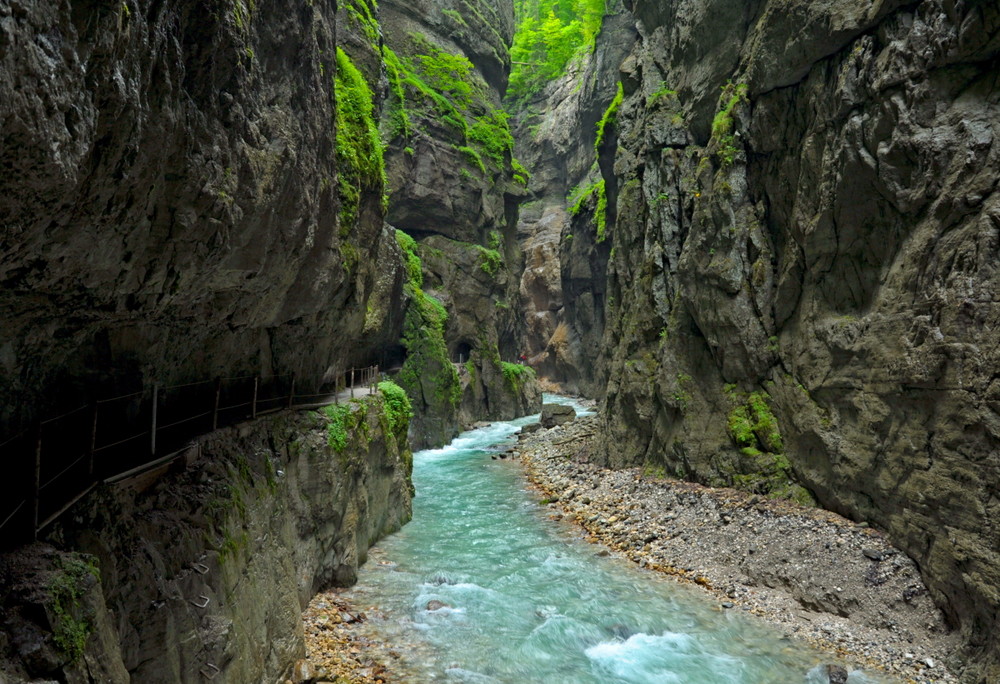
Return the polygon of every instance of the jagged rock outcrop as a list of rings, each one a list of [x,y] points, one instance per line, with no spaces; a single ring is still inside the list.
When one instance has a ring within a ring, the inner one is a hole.
[[[520,286],[527,324],[526,348],[530,362],[541,374],[561,384],[565,390],[599,398],[603,393],[605,369],[595,361],[601,356],[606,288],[605,277],[611,244],[598,238],[592,216],[593,206],[572,208],[584,188],[600,177],[594,146],[597,124],[615,95],[619,66],[635,40],[634,19],[620,7],[616,12],[604,17],[595,49],[571,62],[566,74],[523,102],[511,103],[515,110],[515,131],[519,153],[533,173],[528,188],[530,200],[522,206],[518,229],[526,263]]]
[[[512,154],[513,141],[500,102],[510,66],[508,48],[513,32],[512,5],[463,0],[455,3],[435,1],[413,3],[383,2],[379,8],[390,94],[383,116],[383,133],[388,143],[386,158],[391,188],[387,221],[416,241],[413,252],[421,264],[420,286],[426,291],[411,298],[409,306],[419,308],[424,330],[434,328],[439,317],[445,349],[428,355],[429,345],[409,335],[401,380],[416,405],[414,436],[416,446],[442,445],[456,434],[461,425],[484,419],[508,419],[538,410],[541,397],[533,378],[524,376],[512,383],[510,366],[522,351],[523,324],[518,289],[523,260],[516,236],[517,210],[526,178]],[[433,312],[437,302],[444,306],[444,317]],[[454,374],[441,366],[457,363]]]
[[[156,380],[167,384],[222,375],[297,373],[302,380],[371,360],[377,339],[362,335],[369,293],[390,266],[377,259],[383,240],[381,186],[361,188],[352,222],[340,225],[334,96],[336,28],[333,2],[209,2],[128,0],[120,3],[0,2],[0,196],[0,314],[5,322],[0,333],[0,425],[18,427],[94,397],[131,390]]]
[[[236,682],[279,681],[305,653],[300,612],[320,588],[352,584],[369,546],[410,519],[412,459],[406,442],[407,422],[385,409],[379,395],[331,409],[331,418],[315,413],[286,413],[223,430],[201,440],[174,467],[106,486],[77,505],[48,537],[66,552],[41,542],[0,558],[0,580],[3,586],[0,620],[6,634],[0,654],[0,674],[17,681],[40,680],[167,683],[197,681],[207,677]]]
[[[965,676],[969,682],[1000,678],[995,634],[1000,576],[999,537],[994,525],[1000,431],[995,332],[997,312],[1000,149],[994,142],[1000,129],[1000,10],[993,3],[946,0],[814,3],[713,1],[633,4],[641,38],[621,67],[624,97],[617,117],[614,171],[603,167],[609,207],[615,207],[604,342],[611,359],[604,417],[606,460],[616,465],[649,463],[700,481],[805,495],[793,485],[800,482],[823,506],[882,528],[918,563],[933,597],[973,648]]]

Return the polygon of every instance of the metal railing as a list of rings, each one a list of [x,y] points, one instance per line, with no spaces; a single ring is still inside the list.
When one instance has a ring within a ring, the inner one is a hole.
[[[36,423],[30,428],[0,440],[0,462],[7,465],[6,477],[15,495],[0,498],[0,546],[38,537],[38,533],[66,511],[101,482],[122,479],[175,459],[195,438],[224,427],[283,410],[317,408],[354,397],[358,387],[374,392],[379,376],[378,364],[364,368],[351,368],[332,379],[312,377],[308,383],[292,374],[266,377],[246,376],[213,379],[168,386],[153,385],[136,392],[98,400]],[[296,387],[316,388],[314,393],[300,394]]]

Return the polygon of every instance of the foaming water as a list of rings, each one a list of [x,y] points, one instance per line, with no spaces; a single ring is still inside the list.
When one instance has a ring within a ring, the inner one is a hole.
[[[829,660],[747,620],[739,611],[725,611],[702,593],[614,558],[597,556],[595,547],[581,540],[575,527],[549,520],[524,481],[518,465],[489,458],[489,452],[512,442],[520,426],[538,419],[533,416],[465,432],[446,447],[415,453],[413,478],[416,489],[413,519],[403,530],[378,544],[349,595],[358,606],[376,606],[385,617],[371,620],[367,627],[403,651],[407,680],[482,683],[642,683],[825,684],[820,665]],[[880,681],[853,671],[848,682],[858,684]],[[564,398],[547,396],[545,401],[572,402]]]

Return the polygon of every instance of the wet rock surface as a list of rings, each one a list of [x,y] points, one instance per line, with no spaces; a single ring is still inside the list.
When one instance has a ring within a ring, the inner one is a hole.
[[[827,511],[769,499],[730,489],[715,489],[663,477],[658,473],[636,469],[608,470],[590,460],[599,446],[600,417],[584,417],[570,424],[533,433],[520,440],[517,450],[530,478],[565,518],[583,526],[593,539],[645,567],[701,586],[716,596],[722,609],[745,611],[773,624],[791,637],[832,652],[862,666],[880,668],[893,675],[917,682],[959,682],[944,663],[953,662],[959,643],[930,598],[915,564],[880,532]]]

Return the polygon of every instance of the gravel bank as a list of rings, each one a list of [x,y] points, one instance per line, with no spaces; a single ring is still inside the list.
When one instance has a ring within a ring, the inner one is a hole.
[[[307,656],[306,662],[298,664],[291,684],[312,681],[322,684],[384,684],[404,680],[394,669],[401,656],[392,645],[370,637],[365,628],[368,616],[334,589],[316,595],[303,614],[303,622]]]
[[[690,483],[644,475],[639,469],[610,471],[587,462],[598,425],[592,416],[568,424],[522,436],[516,449],[532,482],[538,486],[555,513],[583,525],[593,539],[643,566],[699,585],[719,598],[721,609],[744,610],[773,624],[788,636],[827,650],[846,662],[882,670],[909,682],[959,682],[947,667],[958,646],[929,597],[915,565],[878,532],[826,511],[767,499],[731,489],[714,489]]]

